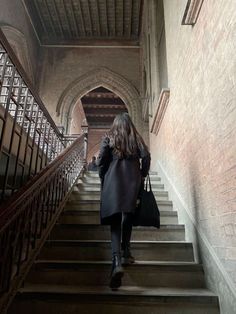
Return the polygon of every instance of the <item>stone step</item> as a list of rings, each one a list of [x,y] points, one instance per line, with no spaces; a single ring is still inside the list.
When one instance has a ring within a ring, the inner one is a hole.
[[[86,171],[84,176],[95,177],[99,177],[98,172],[99,171]],[[154,176],[158,176],[158,172],[154,171],[149,171],[149,174],[150,178]]]
[[[100,183],[100,178],[98,177],[84,176],[83,178],[78,180],[78,183],[82,182],[81,181],[85,183],[94,184],[92,183],[96,184]],[[151,184],[159,183],[161,182],[161,178],[158,176],[154,176],[150,177],[151,180]]]
[[[136,286],[157,287],[204,288],[205,286],[203,268],[201,264],[182,262],[138,262],[125,268],[125,274],[122,281],[122,286]],[[26,278],[26,283],[41,284],[68,285],[95,286],[100,285],[108,285],[111,268],[111,262],[97,261],[69,261],[63,260],[59,261],[55,260],[37,260],[34,264]]]
[[[44,313],[50,314],[90,314],[94,313],[109,314],[141,314],[145,313],[150,314],[219,314],[218,298],[213,293],[206,289],[180,288],[154,288],[131,286],[126,286],[122,287],[117,291],[112,291],[106,286],[81,287],[80,285],[70,286],[59,285],[25,284],[18,294],[9,310],[8,314],[31,314],[29,313],[40,314]]]
[[[40,259],[51,259],[58,260],[62,259],[71,260],[101,260],[105,261],[111,259],[111,246],[110,241],[87,240],[48,240],[42,249],[40,255]],[[192,243],[186,242],[161,242],[139,241],[132,241],[131,246],[132,254],[136,260],[145,261],[151,260],[162,261],[170,261],[174,262],[178,261],[187,262],[194,262],[193,248]]]
[[[78,191],[95,191],[100,192],[101,188],[101,184],[100,183],[86,184],[88,183],[79,182],[81,183],[77,183],[75,187],[74,186],[73,191],[77,192]],[[156,184],[152,184],[152,188],[153,192],[158,191],[163,191],[164,189],[164,184],[158,183]]]
[[[65,210],[99,210],[100,208],[100,202],[99,200],[89,201],[77,201],[79,200],[73,201],[69,200],[66,204],[65,206]],[[157,204],[160,211],[169,211],[173,210],[173,205],[172,201],[157,201]]]
[[[101,195],[100,191],[82,191],[76,192],[78,191],[73,191],[70,196],[70,201],[81,201],[79,200],[87,201],[100,200]],[[155,195],[156,200],[168,200],[168,192],[164,191],[153,191],[154,197]]]
[[[100,212],[97,210],[79,210],[81,211],[75,210],[65,210],[60,217],[59,222],[59,223],[70,224],[99,224],[100,222]],[[176,211],[161,211],[160,214],[160,220],[161,224],[178,224],[178,216]]]
[[[50,235],[51,239],[72,240],[110,240],[110,228],[109,226],[90,224],[80,224],[82,225],[74,224],[56,224],[53,229]],[[149,241],[185,241],[185,229],[184,225],[161,225],[161,229],[157,229],[154,227],[134,227],[132,234],[132,240],[136,241],[140,241],[144,240]]]

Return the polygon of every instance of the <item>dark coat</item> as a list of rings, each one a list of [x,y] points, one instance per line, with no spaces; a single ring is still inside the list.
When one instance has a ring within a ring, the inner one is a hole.
[[[100,209],[101,221],[102,224],[111,224],[112,221],[118,214],[123,212],[128,213],[134,212],[141,183],[142,177],[145,177],[148,173],[150,165],[150,155],[146,148],[139,150],[135,156],[120,159],[113,151],[109,144],[109,138],[105,137],[102,141],[99,155],[97,161],[99,168],[99,174],[102,183],[101,194],[101,205]]]

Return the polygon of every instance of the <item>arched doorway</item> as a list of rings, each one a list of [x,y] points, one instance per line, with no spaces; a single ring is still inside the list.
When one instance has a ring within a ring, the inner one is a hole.
[[[137,129],[148,143],[148,123],[143,120],[142,115],[142,106],[139,93],[133,85],[122,76],[104,67],[101,67],[81,76],[73,82],[69,84],[62,94],[57,105],[56,112],[61,125],[65,128],[65,132],[68,133],[71,128],[71,122],[74,117],[73,117],[75,105],[86,95],[90,92],[99,88],[103,88],[116,95],[122,101],[131,117]],[[103,131],[96,129],[97,141],[93,143],[93,152],[89,153],[89,158],[98,151],[101,137],[105,132],[105,129]]]
[[[113,92],[106,88],[101,86],[90,91],[83,96],[79,99],[74,107],[72,114],[72,118],[70,122],[70,131],[76,130],[78,134],[82,128],[82,124],[88,124],[88,160],[91,160],[92,156],[96,156],[99,150],[101,139],[102,137],[110,128],[116,115],[123,112],[128,112],[127,108],[125,104],[121,98]]]
[[[69,127],[68,122],[71,118],[72,112],[75,105],[78,99],[82,98],[88,92],[101,86],[116,94],[119,98],[120,97],[125,104],[130,115],[134,123],[142,135],[144,127],[144,122],[142,119],[142,108],[139,94],[135,87],[129,82],[124,78],[118,74],[106,68],[102,67],[92,71],[80,77],[73,82],[66,88],[62,94],[58,103],[56,111],[58,117],[59,115],[61,125],[65,127],[65,128],[68,133]]]

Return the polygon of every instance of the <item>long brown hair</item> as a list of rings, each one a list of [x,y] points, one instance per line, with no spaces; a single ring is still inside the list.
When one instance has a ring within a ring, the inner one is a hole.
[[[110,146],[114,149],[114,153],[120,158],[123,158],[137,155],[142,148],[147,148],[142,138],[139,134],[134,125],[128,113],[123,113],[117,115],[114,120],[111,128],[108,134],[110,141]]]

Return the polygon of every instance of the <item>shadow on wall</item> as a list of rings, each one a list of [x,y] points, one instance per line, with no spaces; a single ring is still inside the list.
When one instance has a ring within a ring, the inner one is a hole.
[[[199,191],[201,186],[200,179],[198,174],[200,173],[199,170],[197,163],[192,160],[194,159],[191,159],[190,164],[189,177],[190,187],[189,185],[190,199],[190,203],[192,207],[192,213],[196,226],[194,237],[195,237],[195,241],[196,251],[198,255],[197,259],[199,263],[202,263],[202,255],[201,251],[200,246],[199,234],[196,229],[199,229],[200,225],[199,223],[200,221],[200,212],[201,210],[199,201],[200,199]]]

